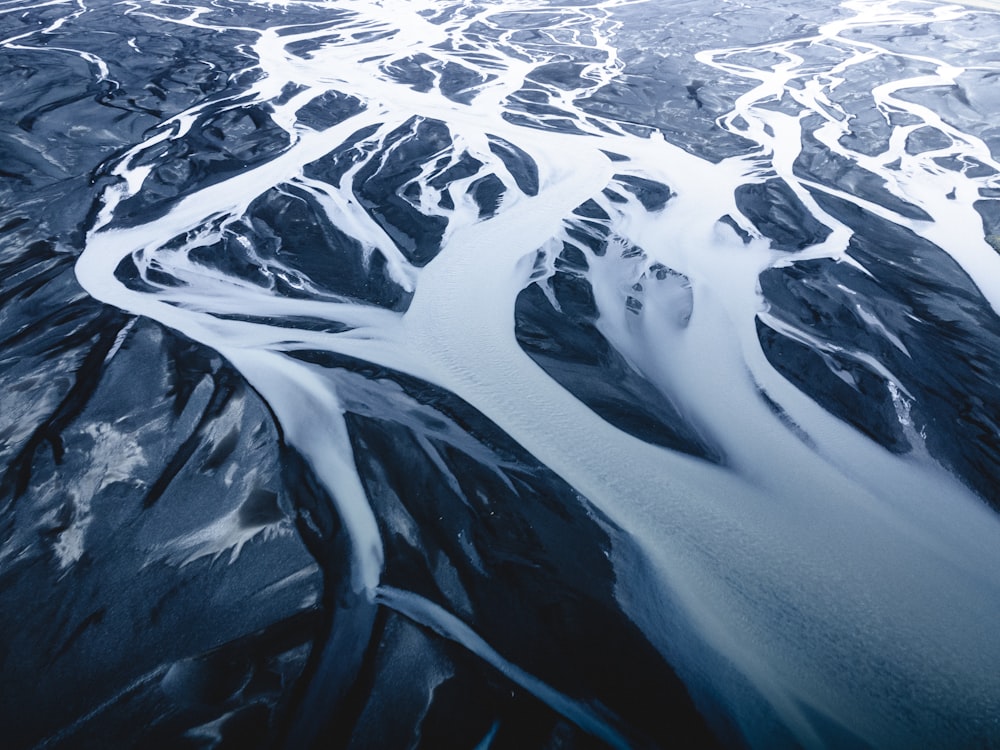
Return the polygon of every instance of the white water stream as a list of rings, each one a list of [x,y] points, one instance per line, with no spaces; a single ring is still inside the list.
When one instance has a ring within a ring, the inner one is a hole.
[[[654,135],[645,139],[578,109],[584,91],[550,91],[584,135],[521,127],[503,118],[506,102],[561,38],[592,47],[594,62],[581,74],[597,89],[623,70],[616,46],[616,0],[552,9],[528,1],[462,2],[442,24],[430,21],[442,8],[432,0],[287,2],[274,5],[331,10],[329,25],[252,30],[262,73],[249,100],[272,103],[289,82],[302,87],[272,114],[293,140],[280,156],[185,198],[161,218],[127,229],[111,227],[119,202],[142,190],[151,168],[134,166],[132,158],[160,140],[182,137],[209,105],[179,113],[117,163],[120,185],[106,192],[103,210],[76,268],[79,281],[95,298],[171,327],[225,354],[272,407],[287,440],[306,458],[333,497],[355,546],[354,588],[375,598],[382,567],[382,542],[356,470],[337,392],[321,368],[288,358],[289,350],[320,349],[357,357],[425,379],[468,401],[603,511],[642,547],[653,575],[618,559],[623,604],[702,702],[715,695],[754,745],[773,741],[772,713],[799,744],[829,745],[835,725],[878,747],[934,747],[965,725],[998,741],[1000,708],[1000,519],[962,485],[929,460],[892,455],[825,411],[773,371],[760,348],[754,318],[767,312],[756,281],[763,269],[803,258],[830,257],[844,261],[849,230],[820,209],[793,168],[807,114],[824,120],[814,134],[828,149],[885,178],[889,190],[923,209],[934,222],[915,221],[878,206],[865,207],[936,242],[966,270],[995,310],[1000,310],[1000,257],[984,242],[972,202],[992,178],[974,178],[941,168],[932,158],[966,154],[1000,171],[983,142],[944,123],[934,112],[895,96],[900,90],[952,81],[960,70],[927,57],[934,74],[882,83],[872,92],[880,109],[907,112],[950,137],[949,148],[910,156],[904,148],[907,125],[877,157],[851,152],[837,140],[851,125],[833,95],[855,66],[891,52],[850,38],[851,30],[884,23],[907,27],[967,14],[961,6],[850,0],[839,16],[809,37],[749,48],[704,50],[698,61],[754,83],[719,124],[760,144],[762,151],[712,164]],[[513,326],[515,297],[529,282],[537,252],[562,235],[564,218],[590,198],[611,214],[614,233],[646,251],[640,261],[590,257],[600,330],[638,371],[674,400],[728,456],[724,468],[640,441],[607,424],[535,365],[516,343]],[[334,224],[386,259],[392,277],[415,296],[404,313],[328,298],[290,299],[199,265],[186,252],[219,239],[257,196],[282,183],[316,194]],[[351,173],[334,186],[305,178],[302,169],[369,124],[375,146],[411,117],[444,120],[454,140],[453,159],[466,150],[508,186],[497,216],[483,221],[456,185],[454,210],[425,199],[424,208],[450,220],[441,251],[425,268],[411,265],[353,195]],[[776,252],[736,210],[737,187],[781,176],[816,217],[834,230],[827,240],[794,256]],[[384,73],[384,62],[419,53],[471,67],[487,79],[468,105],[399,84]],[[691,279],[692,316],[686,327],[665,325],[681,303],[669,285],[648,284],[641,316],[625,313],[624,294],[642,271],[658,261]],[[347,121],[318,132],[297,124],[295,112],[330,89],[358,97],[367,108]],[[601,193],[622,172],[666,183],[676,194],[662,212],[646,212],[637,200],[614,204]],[[487,133],[527,151],[539,167],[539,194],[525,195],[489,147]],[[127,256],[185,282],[150,293],[131,290],[113,272]],[[498,26],[498,12],[536,13],[552,43],[536,47]],[[169,3],[135,1],[128,12],[154,15],[167,24],[213,28],[209,5],[182,19],[162,11]],[[339,335],[281,326],[295,316],[328,319],[353,326]],[[812,440],[806,444],[759,398],[761,387]],[[819,44],[837,53],[838,62],[819,72],[806,53]],[[785,61],[765,70],[734,62],[767,50]],[[799,115],[762,106],[782,94],[800,105]],[[718,219],[729,214],[755,238],[747,245]],[[217,318],[231,312],[273,317],[274,325]],[[325,39],[306,59],[290,52],[291,44]],[[165,246],[188,233],[186,246]],[[604,150],[628,157],[612,163]],[[442,614],[438,628],[455,625]]]

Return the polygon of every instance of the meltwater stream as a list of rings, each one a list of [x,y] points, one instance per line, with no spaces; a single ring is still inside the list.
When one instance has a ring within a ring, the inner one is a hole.
[[[448,591],[454,576],[435,563],[436,590],[410,571],[401,544],[452,533],[473,562],[489,556],[474,527],[509,503],[548,506],[558,485],[607,533],[614,602],[677,676],[718,743],[735,746],[976,747],[1000,744],[1000,517],[1000,316],[1000,136],[994,126],[1000,59],[988,49],[1000,28],[1000,10],[926,2],[774,3],[768,10],[723,0],[686,3],[360,0],[267,2],[142,0],[117,4],[79,1],[0,6],[5,21],[36,11],[38,22],[6,37],[5,50],[83,59],[107,102],[139,102],[100,51],[67,34],[74,26],[122,36],[138,61],[165,35],[190,41],[185,60],[200,66],[198,40],[238,35],[229,82],[168,111],[167,83],[157,78],[144,87],[165,103],[145,130],[105,159],[92,183],[98,196],[74,271],[82,289],[106,305],[153,321],[224,356],[261,398],[342,524],[346,553],[330,553],[346,576],[281,743],[293,748],[320,742],[357,694],[385,610],[394,612],[489,665],[586,735],[615,747],[685,743],[682,727],[629,716],[605,694],[589,695],[521,653],[504,625]],[[470,510],[470,529],[415,510],[448,492]],[[248,542],[216,525],[215,553]],[[461,465],[479,466],[493,484],[462,473]],[[478,746],[503,737],[499,718]]]

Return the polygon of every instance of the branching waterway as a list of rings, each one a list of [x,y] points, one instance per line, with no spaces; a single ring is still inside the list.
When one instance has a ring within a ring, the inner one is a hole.
[[[91,181],[95,204],[81,236],[74,275],[94,300],[150,321],[222,355],[260,398],[336,513],[346,553],[317,562],[344,579],[283,742],[298,747],[319,741],[379,642],[384,610],[468,651],[584,733],[616,747],[659,745],[672,729],[627,715],[612,697],[578,691],[567,675],[519,646],[517,632],[479,605],[455,556],[501,582],[506,568],[478,561],[490,557],[490,516],[567,503],[603,531],[598,551],[608,561],[609,599],[674,674],[720,743],[759,746],[979,747],[1000,741],[1000,14],[980,7],[932,3],[847,0],[836,8],[781,3],[759,10],[739,3],[137,0],[0,4],[4,52],[81,61],[105,104],[151,113],[143,131],[106,154]],[[176,64],[222,71],[199,54],[200,39],[234,37],[228,69],[219,84],[175,104],[167,82],[152,78],[139,95],[117,69],[160,54],[161,37],[189,40]],[[186,541],[219,554],[254,542],[245,525],[218,523]],[[467,516],[421,514],[447,494]],[[451,534],[451,573],[431,540]],[[436,583],[425,586],[409,557],[424,557]],[[480,746],[489,747],[503,722],[491,725]]]

